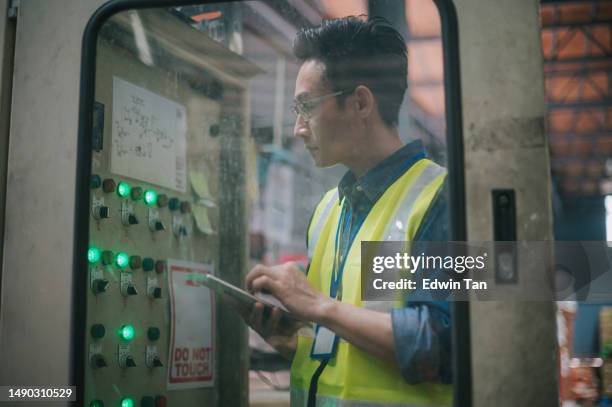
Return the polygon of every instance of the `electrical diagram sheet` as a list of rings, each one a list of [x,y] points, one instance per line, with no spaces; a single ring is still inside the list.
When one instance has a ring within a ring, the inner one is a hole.
[[[111,161],[111,171],[116,174],[134,178],[181,192],[187,192],[186,134],[187,129],[186,110],[184,106],[169,99],[132,84],[118,77],[113,77],[112,136]]]

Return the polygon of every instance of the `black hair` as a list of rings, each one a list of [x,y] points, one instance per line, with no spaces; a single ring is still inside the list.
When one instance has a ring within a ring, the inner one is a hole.
[[[301,61],[313,60],[320,61],[324,66],[323,80],[335,91],[350,91],[361,85],[367,86],[373,93],[378,103],[378,111],[385,124],[390,127],[398,124],[399,111],[407,86],[407,51],[405,42],[400,33],[383,17],[375,17],[367,21],[359,17],[351,16],[345,18],[326,20],[319,26],[300,30],[293,43],[293,53]],[[341,102],[345,99],[346,95],[339,96]]]

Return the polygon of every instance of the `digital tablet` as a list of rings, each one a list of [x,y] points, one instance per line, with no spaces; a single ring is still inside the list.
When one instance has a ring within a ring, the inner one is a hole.
[[[297,319],[294,314],[288,311],[284,305],[272,295],[262,293],[258,293],[254,295],[217,277],[211,274],[206,274],[202,282],[205,285],[220,295],[227,295],[235,299],[249,307],[251,307],[257,302],[264,304],[264,316],[267,317],[271,311],[272,307],[277,307],[283,312],[284,316],[294,319]]]

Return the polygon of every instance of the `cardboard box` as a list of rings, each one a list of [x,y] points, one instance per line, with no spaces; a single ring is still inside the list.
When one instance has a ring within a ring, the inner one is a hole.
[[[609,397],[612,397],[612,358],[610,358],[605,360],[601,371],[602,375],[602,394]]]
[[[600,345],[602,351],[606,343],[612,343],[612,307],[605,307],[601,309],[599,317],[600,333]],[[609,355],[608,358],[612,358]]]

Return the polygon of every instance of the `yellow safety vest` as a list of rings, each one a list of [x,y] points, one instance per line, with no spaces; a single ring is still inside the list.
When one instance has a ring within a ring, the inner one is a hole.
[[[405,381],[397,365],[370,355],[340,338],[336,354],[328,363],[319,377],[316,402],[317,406],[447,406],[452,405],[452,385],[429,383],[413,385]],[[361,300],[361,280],[360,275],[361,241],[409,241],[413,240],[428,209],[444,180],[446,173],[445,169],[427,159],[421,159],[389,187],[372,208],[358,232],[349,250],[344,268],[342,280],[342,302],[368,308],[388,311],[389,306],[402,306],[398,303],[371,304]],[[316,208],[308,231],[310,266],[307,279],[318,291],[329,293],[334,253],[335,234],[341,211],[338,201],[337,187],[326,194]],[[314,334],[312,329],[303,329],[298,332],[298,343],[291,369],[291,406],[306,406],[310,381],[321,362],[310,357]]]

